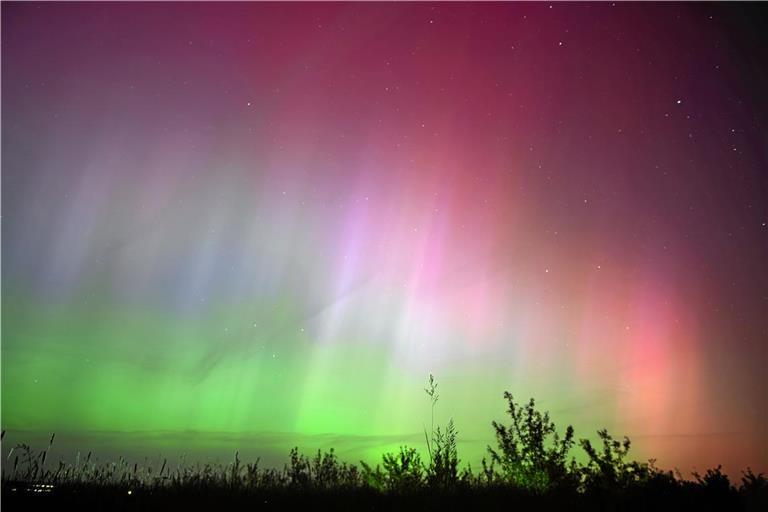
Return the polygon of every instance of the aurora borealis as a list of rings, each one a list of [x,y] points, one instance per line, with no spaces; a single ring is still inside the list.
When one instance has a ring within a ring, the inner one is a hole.
[[[430,371],[440,383],[437,421],[456,420],[464,461],[477,461],[491,438],[490,420],[502,418],[504,389],[523,399],[533,395],[561,426],[572,422],[581,437],[602,427],[630,437],[637,457],[655,457],[664,467],[768,470],[768,200],[768,116],[764,6],[707,4],[389,3],[344,4],[2,3],[2,426],[19,439],[57,432],[62,442],[101,443],[102,450],[180,451],[229,456],[237,439],[249,438],[251,453],[333,445],[343,457],[360,459],[405,442],[419,447],[431,411],[422,388]]]

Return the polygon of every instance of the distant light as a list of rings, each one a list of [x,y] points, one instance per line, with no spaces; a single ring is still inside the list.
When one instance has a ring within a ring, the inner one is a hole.
[[[132,495],[132,490],[128,490],[127,493],[128,495]]]
[[[681,104],[682,102],[681,98],[680,100],[679,98],[676,102],[677,104]]]

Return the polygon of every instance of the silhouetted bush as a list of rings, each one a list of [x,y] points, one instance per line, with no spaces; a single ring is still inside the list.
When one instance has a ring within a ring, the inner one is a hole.
[[[648,482],[652,471],[648,464],[625,460],[630,449],[631,441],[626,437],[621,441],[615,439],[604,429],[597,432],[602,444],[602,450],[595,449],[589,440],[581,439],[580,444],[589,458],[588,464],[580,470],[583,476],[582,484],[586,489],[603,491],[608,490],[624,489],[630,486]]]
[[[554,488],[565,489],[578,486],[578,473],[575,460],[568,455],[574,443],[574,430],[569,425],[561,438],[550,418],[548,412],[541,413],[535,407],[535,402],[532,398],[524,407],[517,404],[510,393],[505,392],[504,396],[508,404],[508,413],[512,421],[508,426],[492,421],[498,448],[487,447],[493,464],[490,468],[484,463],[485,478],[491,482],[501,482],[541,493]]]
[[[452,419],[450,419],[444,431],[437,427],[432,438],[431,449],[431,462],[427,470],[427,482],[430,487],[445,489],[450,489],[455,487],[459,481],[459,462],[456,439],[457,433]]]
[[[455,488],[459,482],[460,476],[458,467],[460,462],[457,447],[457,431],[451,418],[444,429],[434,426],[434,410],[439,398],[436,381],[430,373],[425,391],[431,401],[431,434],[427,434],[425,427],[425,439],[430,460],[426,472],[426,481],[429,487],[446,490]],[[464,480],[469,479],[469,473],[465,470],[461,475]]]
[[[768,478],[762,474],[755,475],[749,467],[743,473],[741,480],[741,485],[739,491],[743,498],[745,504],[748,510],[768,510]]]

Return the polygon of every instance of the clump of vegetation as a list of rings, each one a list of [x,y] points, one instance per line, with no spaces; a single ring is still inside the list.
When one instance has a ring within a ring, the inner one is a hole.
[[[339,461],[333,448],[324,453],[319,450],[312,459],[299,453],[298,448],[294,447],[290,452],[289,463],[285,465],[283,475],[273,474],[269,476],[274,485],[279,486],[284,480],[287,486],[298,489],[312,489],[319,490],[355,487],[360,484],[360,473],[356,466]],[[240,478],[239,465],[232,465],[232,479]],[[258,469],[248,469],[252,473],[258,473]]]
[[[498,447],[495,449],[488,447],[492,465],[489,469],[484,461],[485,474],[488,480],[495,483],[502,483],[538,492],[542,492],[555,488],[575,488],[579,482],[579,472],[575,460],[568,455],[574,443],[574,428],[569,425],[562,436],[558,433],[555,425],[550,419],[548,412],[542,413],[536,409],[534,398],[522,407],[516,403],[510,392],[505,392],[504,397],[508,405],[507,411],[512,421],[508,426],[494,421],[492,422]]]
[[[459,481],[459,462],[457,444],[457,433],[452,417],[444,428],[434,426],[434,410],[439,398],[435,377],[430,373],[427,388],[424,389],[431,401],[431,434],[428,435],[425,427],[425,437],[430,460],[426,472],[426,482],[430,488],[451,489],[455,488]]]
[[[481,471],[473,473],[470,466],[460,469],[456,428],[451,418],[444,427],[434,425],[434,412],[439,398],[436,379],[430,374],[426,390],[431,403],[431,428],[424,428],[427,460],[413,447],[401,446],[398,452],[383,454],[380,465],[350,464],[340,461],[333,450],[308,457],[293,448],[283,469],[261,468],[258,461],[243,464],[237,452],[231,464],[185,465],[182,461],[173,468],[164,459],[159,469],[145,460],[145,464],[131,464],[122,458],[110,463],[97,463],[90,454],[71,463],[50,464],[49,455],[55,435],[44,450],[36,452],[26,444],[13,447],[2,463],[2,492],[4,505],[30,508],[41,495],[64,506],[90,504],[100,509],[208,508],[225,504],[281,509],[308,506],[319,508],[440,510],[444,509],[555,508],[583,510],[653,510],[662,509],[768,510],[768,477],[746,469],[737,487],[719,466],[686,481],[681,474],[657,469],[653,460],[640,462],[629,459],[630,439],[616,439],[605,430],[598,430],[599,446],[584,438],[577,442],[571,425],[560,432],[546,411],[539,411],[533,398],[521,406],[509,392],[504,394],[510,423],[492,422],[497,446],[488,448],[489,460],[483,459]],[[577,445],[584,451],[586,463],[579,463],[571,453]]]
[[[631,444],[630,440],[626,436],[620,441],[613,438],[606,430],[602,429],[597,432],[598,436],[602,443],[602,448],[599,450],[593,447],[590,441],[586,439],[581,439],[580,444],[589,458],[588,464],[581,469],[583,480],[582,484],[586,489],[595,490],[625,489],[630,486],[647,482],[654,472],[653,463],[642,463],[626,460]]]
[[[400,493],[411,492],[420,488],[424,480],[424,467],[419,454],[414,448],[401,447],[397,454],[387,453],[382,455],[383,470],[379,465],[373,468],[361,461],[363,469],[363,481],[374,489]]]

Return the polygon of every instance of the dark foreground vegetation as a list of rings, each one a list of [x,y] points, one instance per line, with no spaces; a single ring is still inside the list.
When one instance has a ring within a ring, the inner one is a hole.
[[[488,447],[488,456],[478,469],[460,466],[453,423],[424,430],[428,456],[424,461],[414,448],[401,447],[399,452],[384,454],[379,465],[342,463],[332,451],[307,457],[293,449],[283,469],[261,468],[259,462],[243,463],[237,454],[229,465],[170,466],[165,460],[160,467],[132,465],[121,459],[115,463],[95,464],[89,455],[71,464],[46,461],[54,436],[46,450],[35,452],[25,445],[16,446],[2,462],[2,506],[7,510],[164,510],[321,510],[665,510],[768,510],[768,477],[745,470],[739,482],[733,482],[718,467],[687,481],[680,473],[658,469],[653,461],[639,462],[628,459],[630,439],[615,439],[605,430],[598,431],[599,446],[585,439],[576,439],[572,426],[559,433],[547,412],[538,411],[532,398],[527,404],[516,403],[511,394],[505,392],[509,424],[493,422],[497,447]],[[434,408],[438,398],[436,384],[431,376],[426,390]],[[586,463],[578,463],[571,453],[577,446],[586,453]]]

